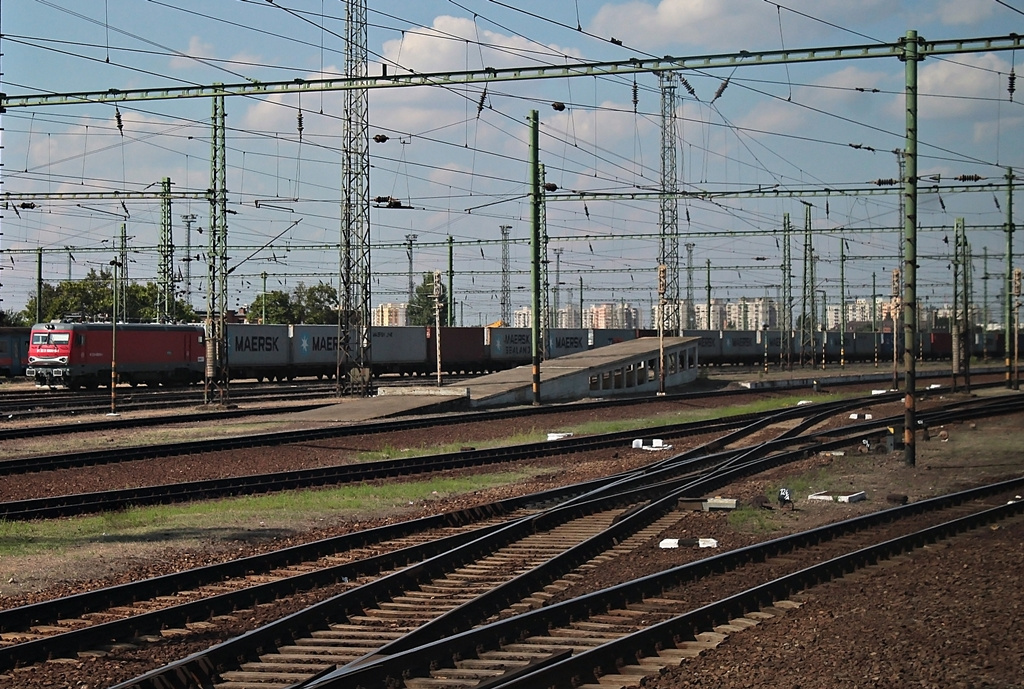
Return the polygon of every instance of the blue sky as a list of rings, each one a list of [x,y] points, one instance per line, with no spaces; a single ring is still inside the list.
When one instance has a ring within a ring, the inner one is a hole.
[[[371,196],[395,196],[412,209],[372,209],[373,302],[403,301],[408,285],[405,237],[415,233],[415,273],[447,268],[447,236],[455,238],[455,291],[464,324],[488,323],[500,313],[501,248],[499,227],[510,225],[513,308],[528,304],[527,115],[540,111],[542,160],[549,180],[564,190],[621,193],[658,188],[660,166],[660,103],[656,76],[630,76],[503,82],[488,87],[382,89],[370,93],[370,135],[386,134],[389,142],[371,145]],[[912,28],[927,40],[1024,34],[1024,1],[747,0],[635,2],[368,2],[370,72],[433,72],[767,50],[812,48],[896,41]],[[336,1],[5,0],[0,11],[3,87],[9,96],[337,76],[343,72],[344,3]],[[894,58],[685,72],[696,98],[679,87],[677,178],[686,190],[858,186],[899,175],[894,149],[903,148],[903,64]],[[258,275],[268,272],[268,290],[337,279],[337,252],[322,248],[339,240],[341,94],[230,98],[226,102],[231,258],[230,306],[247,305],[262,287]],[[3,192],[140,191],[170,176],[177,190],[204,191],[209,185],[209,102],[201,98],[121,103],[121,133],[112,106],[101,104],[10,109],[3,117]],[[1024,94],[1008,95],[1008,75],[1020,57],[1011,52],[985,52],[924,61],[920,66],[920,175],[977,175],[997,182],[1009,165],[1024,171]],[[558,249],[563,291],[584,283],[585,303],[626,301],[646,309],[656,290],[657,241],[658,201],[575,201],[550,202],[547,213],[550,250]],[[698,300],[703,300],[706,260],[711,262],[714,297],[775,296],[782,277],[777,237],[749,234],[779,228],[785,211],[802,230],[805,207],[795,198],[679,202],[682,242],[692,242]],[[887,286],[897,253],[898,196],[835,196],[810,200],[822,288],[837,301],[839,242],[846,241],[847,298],[870,295],[872,275]],[[34,209],[3,212],[2,250],[44,249],[46,279],[77,278],[109,261],[125,210],[118,203],[47,200]],[[921,241],[921,296],[935,305],[949,300],[951,228],[957,216],[973,229],[1005,222],[1005,192],[921,196]],[[159,206],[149,202],[127,206],[133,279],[155,279]],[[2,308],[19,309],[34,290],[35,255],[16,253],[4,258]],[[981,255],[988,248],[990,274],[1003,271],[1003,233],[969,229],[976,276],[983,274]],[[206,203],[180,200],[173,207],[175,243],[184,255],[184,214],[196,214],[195,228],[207,226]],[[794,292],[799,295],[802,239],[793,238]],[[192,292],[206,287],[202,263],[192,263]],[[991,307],[997,312],[997,282],[989,281]],[[193,256],[207,239],[193,230]],[[283,231],[271,247],[240,262]]]

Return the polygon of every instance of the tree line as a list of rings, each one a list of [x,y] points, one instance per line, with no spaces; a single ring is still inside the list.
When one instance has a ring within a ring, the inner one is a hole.
[[[301,282],[290,291],[276,290],[258,294],[246,311],[245,320],[250,323],[283,324],[295,323],[318,324],[337,324],[339,304],[338,292],[333,286],[322,282],[309,286]],[[84,278],[77,280],[64,280],[54,284],[43,282],[41,292],[41,321],[75,320],[90,321],[110,321],[114,312],[113,276],[111,271],[91,269]],[[127,285],[123,298],[124,312],[119,308],[117,320],[123,322],[155,322],[159,320],[158,306],[159,286],[153,282],[140,283],[132,282]],[[434,321],[434,290],[432,273],[425,273],[421,284],[416,288],[413,302],[408,306],[407,317],[409,325],[432,325]],[[26,326],[36,321],[37,297],[32,295],[22,310],[0,310],[0,326]],[[177,322],[197,322],[202,318],[191,305],[182,299],[177,299],[170,310],[170,320]],[[446,315],[445,289],[441,285],[442,323]]]

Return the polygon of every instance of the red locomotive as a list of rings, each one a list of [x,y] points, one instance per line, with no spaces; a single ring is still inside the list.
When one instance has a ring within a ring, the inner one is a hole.
[[[34,379],[38,385],[56,386],[62,385],[71,389],[90,388],[110,384],[112,367],[116,362],[117,382],[153,385],[186,385],[202,381],[205,369],[204,331],[200,325],[117,324],[116,336],[110,323],[41,323],[32,327],[26,376]]]

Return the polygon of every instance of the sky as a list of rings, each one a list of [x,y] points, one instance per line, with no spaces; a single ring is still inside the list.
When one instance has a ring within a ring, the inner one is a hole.
[[[660,202],[624,196],[661,188],[661,97],[657,75],[628,74],[370,90],[368,132],[388,139],[370,144],[370,195],[399,199],[404,208],[370,208],[372,304],[407,299],[410,245],[415,276],[448,268],[448,236],[453,237],[456,316],[460,325],[486,324],[501,316],[502,227],[508,227],[511,308],[530,303],[529,112],[538,110],[540,155],[547,181],[559,187],[546,206],[549,276],[560,303],[592,303],[627,302],[647,312],[657,297]],[[679,199],[680,295],[685,296],[690,262],[696,299],[704,301],[709,277],[714,299],[777,297],[782,281],[781,229],[785,212],[791,216],[793,294],[800,307],[805,209],[810,207],[818,291],[831,303],[887,292],[892,268],[899,267],[899,195],[842,193],[842,187],[893,189],[873,182],[899,178],[898,155],[905,143],[904,64],[894,57],[694,69],[676,73],[676,179],[682,191],[836,189],[829,196]],[[367,0],[369,74],[436,73],[593,62],[896,43],[909,30],[930,41],[1024,34],[1024,0],[758,0],[568,1],[426,0],[383,3]],[[35,291],[36,249],[42,248],[45,280],[78,279],[109,264],[124,222],[131,254],[130,279],[155,280],[161,207],[156,199],[129,202],[61,200],[64,191],[157,191],[162,178],[198,198],[174,200],[172,217],[179,289],[198,307],[204,304],[208,204],[199,198],[210,185],[210,100],[176,98],[109,104],[83,103],[10,108],[0,116],[2,193],[45,193],[34,208],[2,209],[0,308],[19,310]],[[5,0],[0,8],[0,91],[10,97],[336,77],[344,73],[345,4],[335,0]],[[339,92],[227,97],[229,308],[247,306],[263,288],[290,291],[298,284],[337,283],[344,98]],[[977,174],[983,184],[1004,182],[1009,167],[1024,171],[1024,95],[1008,91],[1017,56],[1012,50],[928,58],[919,64],[919,295],[927,307],[950,303],[953,223],[963,216],[972,250],[976,303],[987,290],[992,320],[1001,320],[1000,292],[1004,263],[1007,191],[926,192],[930,180]],[[840,283],[840,246],[846,259]]]

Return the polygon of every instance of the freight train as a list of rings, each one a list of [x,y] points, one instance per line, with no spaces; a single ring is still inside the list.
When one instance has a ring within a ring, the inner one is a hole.
[[[203,381],[206,369],[205,333],[202,325],[164,325],[118,324],[115,338],[110,323],[39,323],[32,328],[25,375],[43,386],[62,386],[75,389],[110,385],[113,360],[119,382],[135,385],[184,385]],[[529,363],[532,357],[532,335],[528,328],[374,327],[369,330],[371,374],[427,375],[437,371],[437,350],[441,350],[441,370],[448,374],[481,374]],[[334,325],[268,325],[228,324],[226,358],[229,378],[282,381],[302,377],[332,378],[337,373],[340,333]],[[645,333],[632,329],[560,329],[546,332],[547,357],[554,357],[633,339]],[[349,338],[350,356],[359,336],[354,330]]]
[[[785,362],[794,364],[804,362],[859,362],[879,360],[891,360],[893,356],[893,334],[889,332],[855,332],[841,333],[837,331],[818,332],[805,342],[799,332],[787,333],[776,330],[758,331],[721,331],[685,330],[683,336],[699,338],[698,355],[700,364],[708,366],[762,364],[767,355],[769,363]],[[953,355],[953,340],[950,333],[940,331],[918,332],[914,353],[919,360],[950,360]],[[971,334],[970,350],[973,357],[1002,357],[1004,338],[1002,332],[979,330]],[[901,332],[897,337],[901,357],[903,337]]]
[[[41,323],[29,329],[8,328],[7,350],[14,354],[8,375],[24,374],[44,386],[62,386],[75,389],[110,385],[112,360],[116,358],[117,381],[134,385],[185,385],[203,381],[206,370],[206,338],[202,325],[162,325],[118,324],[114,339],[110,323]],[[531,363],[533,339],[529,328],[452,327],[376,327],[369,329],[371,374],[428,375],[437,371],[437,349],[440,342],[442,372],[449,374],[481,374]],[[812,343],[801,343],[800,334],[775,331],[686,331],[683,336],[698,338],[698,362],[703,366],[750,365],[769,363],[846,362],[892,360],[892,333],[816,333]],[[282,381],[302,377],[332,378],[337,372],[339,331],[334,325],[227,325],[227,365],[229,378]],[[544,358],[551,358],[647,336],[656,337],[656,331],[628,329],[551,329],[544,334]],[[951,359],[952,339],[948,332],[919,333],[915,351],[920,359]],[[972,336],[972,356],[1002,357],[1003,334],[979,331]],[[350,350],[359,339],[357,331],[349,336]],[[17,357],[19,351],[28,351],[24,367]],[[15,350],[21,341],[29,343],[22,350]]]

